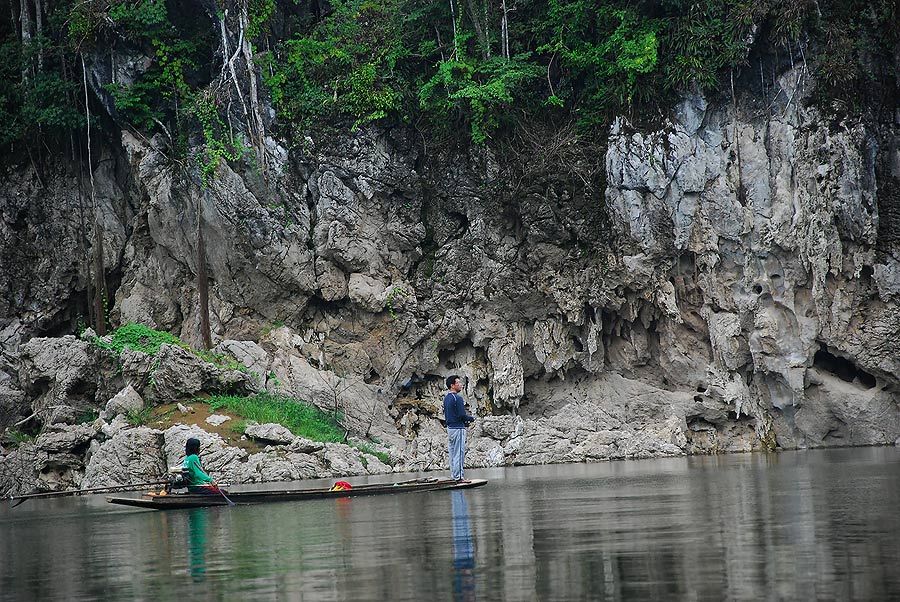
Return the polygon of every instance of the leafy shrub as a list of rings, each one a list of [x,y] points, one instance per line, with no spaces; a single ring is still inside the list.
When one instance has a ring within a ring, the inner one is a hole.
[[[165,332],[154,330],[141,324],[129,323],[116,330],[112,335],[112,340],[108,343],[98,339],[94,340],[94,344],[114,352],[119,356],[123,349],[128,348],[152,355],[158,352],[162,344],[170,344],[189,349],[187,345],[175,336]]]
[[[308,124],[316,117],[333,114],[349,116],[353,121],[352,128],[383,117],[399,109],[403,93],[403,83],[395,73],[395,67],[409,52],[402,39],[404,0],[337,0],[331,3],[332,11],[309,31],[283,42],[268,59],[270,73],[265,79],[281,116],[291,122]]]
[[[453,113],[462,112],[469,122],[472,140],[477,144],[483,144],[492,131],[496,129],[503,114],[508,113],[515,99],[514,94],[539,75],[541,71],[539,67],[528,62],[529,54],[523,54],[508,60],[496,57],[492,59],[480,60],[464,57],[460,60],[446,60],[438,63],[436,74],[419,89],[419,104],[426,113],[431,112],[443,119],[452,118]]]

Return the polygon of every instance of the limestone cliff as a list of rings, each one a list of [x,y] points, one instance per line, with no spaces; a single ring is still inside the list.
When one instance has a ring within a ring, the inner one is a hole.
[[[0,300],[0,405],[4,427],[30,417],[53,422],[43,410],[52,405],[103,407],[117,391],[98,385],[96,364],[65,362],[57,371],[35,368],[41,346],[64,345],[49,339],[25,345],[32,337],[70,334],[86,308],[92,245],[102,244],[111,323],[141,322],[200,346],[197,229],[203,232],[213,343],[263,377],[258,387],[345,409],[351,429],[374,434],[403,453],[398,470],[445,467],[445,437],[438,421],[443,376],[457,372],[465,378],[465,397],[478,416],[468,460],[482,466],[837,445],[893,444],[899,437],[900,261],[896,231],[900,221],[900,112],[883,118],[835,118],[807,100],[813,85],[800,65],[781,73],[765,93],[744,88],[732,99],[687,97],[658,125],[637,127],[624,118],[617,119],[606,140],[585,144],[550,137],[515,158],[491,147],[427,149],[408,128],[368,126],[355,133],[312,137],[293,149],[267,135],[265,171],[246,161],[220,165],[209,187],[166,151],[162,136],[151,140],[111,125],[92,166],[93,193],[64,165],[41,178],[27,166],[10,173],[0,194]]]

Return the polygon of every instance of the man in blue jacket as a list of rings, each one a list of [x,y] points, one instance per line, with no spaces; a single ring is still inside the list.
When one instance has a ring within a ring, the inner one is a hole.
[[[463,399],[460,393],[462,386],[459,375],[452,375],[446,378],[446,384],[449,390],[444,399],[444,412],[448,434],[448,442],[450,461],[451,478],[461,482],[466,482],[464,478],[465,431],[468,424],[474,422],[475,418],[466,412]]]

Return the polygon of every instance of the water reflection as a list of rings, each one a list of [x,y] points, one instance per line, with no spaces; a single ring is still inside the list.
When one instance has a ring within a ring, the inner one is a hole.
[[[468,504],[463,491],[452,491],[451,495],[453,534],[453,588],[454,600],[469,602],[476,600],[475,591],[475,547],[470,525]]]
[[[845,601],[900,600],[900,514],[896,510],[896,495],[900,488],[900,448],[880,448],[576,465],[480,470],[490,482],[485,488],[455,492],[435,492],[239,507],[159,512],[112,508],[102,500],[83,498],[30,503],[17,508],[0,507],[0,602],[139,600],[457,600],[502,601],[540,600]]]
[[[187,519],[188,523],[189,545],[189,570],[194,582],[197,583],[205,581],[206,573],[206,553],[208,529],[209,509],[189,509]]]

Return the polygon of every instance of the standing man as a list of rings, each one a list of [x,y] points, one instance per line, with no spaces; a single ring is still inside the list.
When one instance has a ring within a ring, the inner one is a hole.
[[[448,442],[450,461],[451,478],[457,481],[465,482],[464,477],[465,439],[467,425],[475,420],[473,416],[466,414],[463,397],[459,394],[462,389],[462,385],[458,375],[452,375],[446,378],[446,384],[449,390],[444,399],[444,412],[448,434]]]

